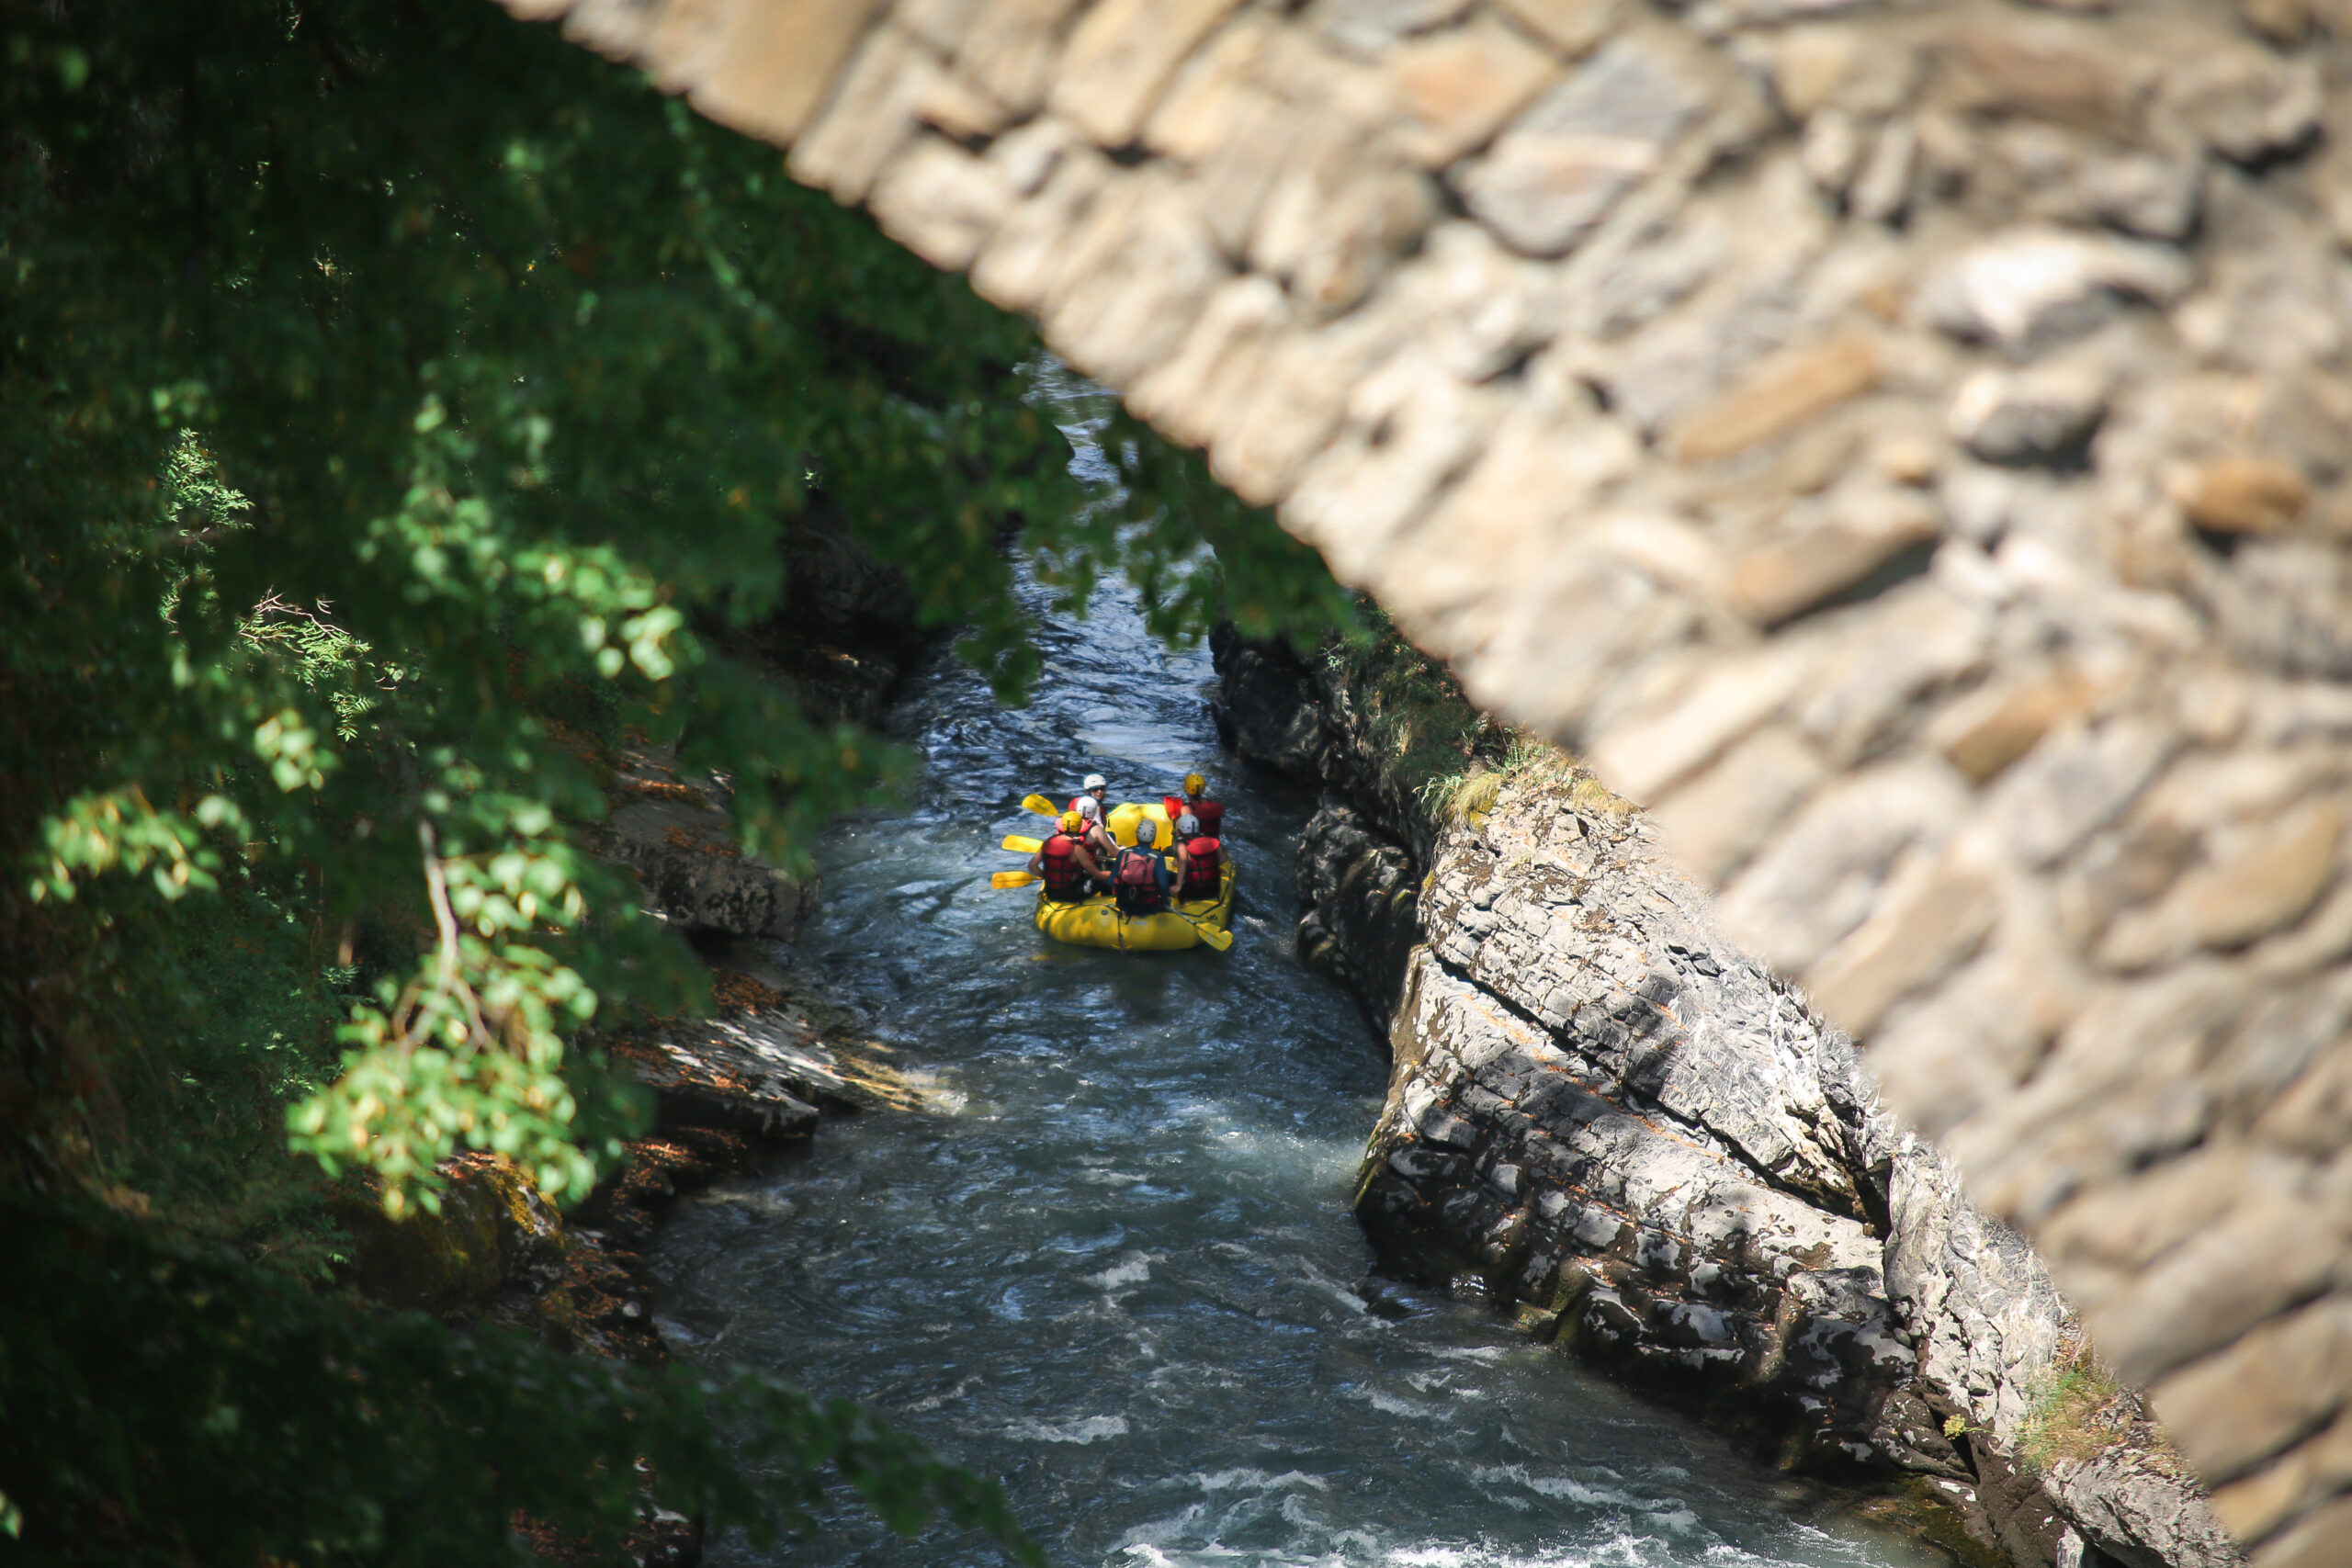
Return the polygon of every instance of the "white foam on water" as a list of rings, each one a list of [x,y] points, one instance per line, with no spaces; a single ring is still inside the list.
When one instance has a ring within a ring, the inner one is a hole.
[[[1451,1419],[1447,1413],[1435,1407],[1403,1399],[1381,1388],[1351,1390],[1354,1396],[1363,1398],[1382,1413],[1415,1420]]]
[[[1130,1251],[1114,1266],[1100,1273],[1083,1277],[1086,1281],[1107,1291],[1144,1283],[1150,1279],[1153,1255],[1139,1251]]]
[[[1089,1416],[1070,1421],[1057,1422],[1026,1419],[999,1428],[1005,1435],[1016,1439],[1086,1446],[1103,1438],[1125,1436],[1131,1427],[1125,1416],[1110,1415]]]
[[[1608,1507],[1641,1512],[1680,1506],[1676,1503],[1661,1503],[1645,1500],[1615,1487],[1595,1486],[1569,1475],[1534,1474],[1520,1464],[1477,1467],[1469,1475],[1474,1483],[1483,1486],[1515,1485],[1545,1497],[1596,1507]]]
[[[1202,1490],[1212,1493],[1228,1491],[1265,1492],[1305,1487],[1318,1491],[1329,1491],[1331,1484],[1329,1479],[1296,1471],[1273,1473],[1252,1468],[1237,1468],[1215,1472],[1192,1474],[1185,1479]]]

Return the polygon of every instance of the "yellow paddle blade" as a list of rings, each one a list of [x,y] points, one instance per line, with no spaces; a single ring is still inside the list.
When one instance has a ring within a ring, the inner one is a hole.
[[[1228,950],[1233,942],[1233,937],[1229,932],[1204,923],[1196,924],[1196,930],[1203,942],[1217,951],[1222,952]]]
[[[1003,840],[1001,846],[1006,851],[1023,853],[1036,853],[1042,847],[1042,840],[1035,838],[1018,835],[1010,835]]]
[[[1050,818],[1057,818],[1061,811],[1042,795],[1032,794],[1025,796],[1022,802],[1023,808],[1033,813]]]
[[[1041,881],[1040,877],[1025,872],[1001,872],[991,874],[990,886],[996,889],[1004,889],[1024,887]]]

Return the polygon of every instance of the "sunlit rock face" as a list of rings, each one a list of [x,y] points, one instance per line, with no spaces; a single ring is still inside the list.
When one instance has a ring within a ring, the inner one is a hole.
[[[1944,1156],[1884,1113],[1848,1042],[1721,932],[1703,893],[1666,859],[1640,818],[1595,807],[1561,785],[1504,785],[1493,804],[1441,835],[1419,908],[1425,943],[1413,950],[1390,1032],[1395,1069],[1357,1198],[1366,1229],[1408,1265],[1468,1270],[1494,1298],[1582,1356],[1720,1409],[1795,1462],[1921,1476],[1980,1541],[2021,1564],[2057,1562],[2087,1549],[2113,1561],[2185,1565],[2238,1560],[2199,1493],[2127,1397],[2104,1405],[2098,1430],[2052,1441],[2052,1394],[2075,1355],[2082,1329],[2028,1243],[1968,1202]]]
[[[714,118],[791,147],[789,164],[1000,304],[1035,316],[1055,349],[1211,462],[1458,670],[1477,700],[1578,748],[1713,887],[1725,931],[1856,1037],[1894,1105],[1955,1156],[1975,1198],[2030,1233],[2125,1380],[2149,1386],[2231,1525],[2271,1564],[2316,1562],[2352,1533],[2351,1357],[2331,1354],[2352,1273],[2351,900],[2340,792],[2352,766],[2352,574],[2347,574],[2346,197],[2341,20],[2333,0],[2123,0],[2116,5],[1713,0],[1657,9],[1624,0],[510,0],[590,46],[639,62]]]
[[[1947,1158],[1885,1113],[1849,1043],[1722,931],[1706,894],[1666,857],[1640,811],[1555,757],[1532,756],[1438,803],[1398,787],[1404,772],[1338,659],[1306,658],[1219,636],[1221,726],[1250,761],[1318,781],[1324,795],[1296,860],[1300,956],[1351,987],[1386,1032],[1391,1085],[1357,1182],[1356,1213],[1391,1265],[1471,1289],[1572,1353],[1711,1413],[1779,1461],[1908,1484],[1949,1511],[1955,1529],[2017,1563],[2228,1563],[2239,1558],[2177,1458],[2153,1433],[2141,1401],[2078,1371],[2083,1331],[2026,1240],[1969,1203]]]

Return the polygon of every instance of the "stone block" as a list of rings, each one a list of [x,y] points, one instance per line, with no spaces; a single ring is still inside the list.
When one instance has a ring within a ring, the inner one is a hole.
[[[2268,457],[2230,457],[2199,465],[2184,476],[2175,496],[2185,515],[2197,526],[2219,534],[2260,537],[2280,534],[2293,527],[2306,515],[2312,498],[2310,486],[2294,468]]]
[[[674,7],[664,5],[638,5],[620,0],[501,0],[504,8],[520,21],[543,21],[561,17],[564,38],[614,60],[652,59],[648,41],[666,22],[677,28],[679,38],[661,55],[664,64],[685,53],[702,54],[707,36],[724,23],[725,6],[681,6],[679,17],[669,15]]]
[[[1682,61],[1668,57],[1651,45],[1621,39],[1604,47],[1505,130],[1484,157],[1457,174],[1455,182],[1473,215],[1515,250],[1535,256],[1557,256],[1574,248],[1627,190],[1659,169],[1667,149],[1708,103],[1708,85]]]
[[[1287,328],[1290,315],[1285,294],[1274,280],[1252,273],[1227,280],[1213,293],[1174,354],[1139,377],[1126,397],[1130,410],[1178,442],[1197,446],[1209,446],[1225,418],[1243,400],[1269,343]]]
[[[1011,118],[1006,107],[952,73],[940,72],[918,104],[919,118],[958,142],[973,143],[993,139],[1004,130]]]
[[[1384,295],[1319,329],[1287,333],[1270,344],[1259,368],[1259,381],[1232,410],[1211,450],[1212,473],[1253,504],[1277,503],[1338,427],[1351,389],[1409,342],[1414,316],[1410,301]]]
[[[2340,13],[2324,0],[2236,0],[2235,10],[2247,26],[2274,43],[2290,48],[2301,44],[2313,30],[2335,19]]]
[[[1869,1064],[1886,1098],[1922,1135],[1940,1139],[2010,1091],[2028,1073],[2080,1006],[2081,987],[2062,956],[2012,920],[1988,951],[1933,988],[1894,1007],[1869,1039]]]
[[[2243,47],[2214,50],[2177,66],[2166,78],[2161,97],[2161,109],[2182,123],[2220,155],[2244,164],[2298,148],[2317,133],[2324,97],[2317,62],[2309,59],[2282,61],[2262,50]]]
[[[1437,192],[1430,178],[1404,164],[1368,155],[1342,141],[1327,141],[1279,167],[1262,199],[1248,246],[1250,264],[1284,278],[1294,299],[1313,314],[1330,315],[1346,310],[1364,298],[1400,255],[1415,245],[1440,213]]]
[[[1639,802],[1655,799],[1709,762],[1781,710],[1810,676],[1808,649],[1782,646],[1765,649],[1733,660],[1709,660],[1698,669],[1688,688],[1629,723],[1603,732],[1590,747],[1589,757],[1596,773],[1627,798]]]
[[[1860,164],[1863,152],[1862,133],[1851,117],[1837,109],[1826,109],[1807,119],[1798,151],[1799,164],[1809,179],[1826,196],[1834,199],[1842,199]]]
[[[974,261],[969,276],[975,291],[1003,309],[1031,313],[1038,312],[1060,276],[1069,254],[1069,235],[1114,178],[1114,165],[1090,147],[1080,145],[1068,129],[1050,119],[1038,121],[1007,137],[990,149],[989,159],[1002,169],[1012,190],[1029,198],[1017,203]]]
[[[1846,193],[1848,210],[1855,217],[1877,223],[1895,223],[1909,209],[1917,159],[1917,131],[1908,118],[1892,120],[1879,130]]]
[[[696,112],[732,129],[782,144],[797,136],[823,104],[835,79],[878,7],[875,0],[802,0],[791,5],[737,4],[727,10],[724,28],[715,30],[695,63],[657,70],[657,78],[669,90],[684,89]]]
[[[1959,687],[1984,671],[1992,655],[1994,621],[1980,606],[1951,592],[1938,578],[1923,575],[1825,619],[1813,629],[1820,647],[1812,677],[1792,709],[1797,728],[1832,766],[1841,768],[1897,749],[1923,721],[1932,697]]]
[[[971,16],[954,62],[956,70],[979,89],[1005,106],[1014,118],[1024,118],[1043,106],[1069,28],[1085,0],[983,0]]]
[[[2352,1391],[2352,1298],[2335,1294],[2257,1326],[2233,1345],[2171,1375],[2150,1392],[2154,1411],[2205,1480],[2216,1484],[2234,1480],[2330,1422]]]
[[[2352,1495],[2344,1495],[2314,1507],[2309,1515],[2262,1545],[2252,1556],[2253,1568],[2338,1568],[2345,1562],[2344,1544],[2352,1539]]]
[[[1257,67],[1283,24],[1258,11],[1246,11],[1227,24],[1179,67],[1141,131],[1145,145],[1153,152],[1186,164],[1197,164],[1224,144],[1250,106],[1267,96],[1257,81]]]
[[[2128,136],[2135,127],[2154,67],[2146,59],[2117,47],[2113,36],[2075,23],[2049,20],[2023,24],[2007,18],[1961,30],[1948,57],[1943,96],[1953,107],[1993,115],[2020,115],[2059,122],[2112,136]]]
[[[2213,1490],[2211,1506],[2220,1520],[2239,1541],[2259,1544],[2289,1522],[2310,1512],[2339,1493],[2352,1491],[2352,1414],[2347,1412],[2255,1473]]]
[[[1002,169],[936,137],[923,136],[883,174],[868,197],[868,205],[882,231],[936,267],[954,272],[965,271],[1012,204],[1012,193]]]
[[[1338,437],[1301,476],[1283,512],[1285,527],[1320,550],[1341,582],[1363,587],[1384,577],[1388,567],[1384,559],[1399,533],[1419,517],[1432,497],[1467,466],[1498,414],[1494,397],[1446,377],[1417,345],[1397,355],[1354,389]]]
[[[1561,312],[1549,270],[1510,254],[1475,223],[1456,220],[1441,223],[1428,234],[1420,253],[1399,281],[1425,302],[1420,338],[1450,374],[1469,382],[1482,381],[1522,361],[1555,335]]]
[[[2145,238],[2179,242],[2190,236],[2200,212],[2203,186],[2202,161],[2178,149],[2120,152],[2109,140],[2040,122],[2014,121],[1989,129],[1980,140],[1973,176],[1977,186],[2022,215],[2063,224],[2109,225]]]
[[[2103,367],[2085,363],[2038,366],[2021,372],[1990,368],[1977,371],[1962,382],[1951,406],[1947,423],[1951,434],[1973,455],[1988,462],[2012,466],[2065,460],[2080,454],[2107,412],[2110,380]]]
[[[1278,98],[1253,90],[1234,95],[1230,116],[1220,124],[1218,136],[1192,169],[1192,198],[1227,254],[1238,264],[1248,256],[1269,191],[1296,165],[1335,155],[1329,150],[1329,128],[1318,128]],[[1286,159],[1268,158],[1264,152],[1269,146],[1286,149]]]
[[[1778,626],[1857,590],[1908,552],[1932,543],[1941,532],[1941,516],[1925,500],[1907,491],[1887,492],[1876,507],[1852,506],[1785,521],[1781,536],[1746,551],[1734,565],[1731,581],[1732,596],[1739,610],[1761,626]]]
[[[2037,353],[2065,338],[2079,335],[2105,320],[2124,298],[2166,306],[2187,290],[2194,276],[2187,259],[2172,247],[2046,228],[2022,228],[1970,247],[1931,277],[1919,299],[1927,321],[1953,335],[1994,343],[2016,354]]]
[[[787,170],[801,183],[828,190],[843,204],[862,203],[876,175],[917,130],[920,109],[942,74],[928,46],[887,21],[865,38],[824,110],[794,144],[786,159]]]
[[[1495,0],[1500,10],[1563,57],[1574,60],[1590,51],[1615,28],[1623,15],[1622,0]]]
[[[1382,576],[1392,611],[1453,647],[1476,646],[1498,619],[1491,585],[1523,552],[1530,535],[1565,532],[1597,493],[1634,468],[1639,453],[1630,435],[1611,422],[1571,423],[1522,408],[1506,420],[1468,471],[1441,497],[1426,524],[1397,542]]]
[[[1074,28],[1047,100],[1053,111],[1110,150],[1133,143],[1158,98],[1180,65],[1232,9],[1237,0],[1101,0]]]
[[[2186,873],[2155,908],[2126,914],[2116,920],[2098,947],[2099,961],[2117,969],[2139,969],[2202,947],[2227,950],[2244,947],[2302,918],[2337,876],[2343,813],[2331,800],[2309,801],[2271,821],[2220,831],[2209,848],[2207,863]]]
[[[1866,768],[1817,792],[1773,841],[1731,881],[1718,908],[1724,928],[1740,943],[1783,975],[1804,975],[1836,942],[1862,923],[1878,903],[1881,887],[1905,852],[1935,852],[1961,818],[1966,803],[1958,781],[1939,766],[1904,760]]]
[[[2068,728],[2051,737],[2002,776],[1995,794],[1992,812],[2012,851],[2027,866],[2045,866],[2071,851],[2093,831],[2111,820],[2138,795],[2171,755],[2177,741],[2167,728],[2143,718],[2122,717],[2094,727]]]
[[[1711,768],[1682,784],[1650,810],[1677,860],[1709,885],[1720,885],[1752,855],[1826,774],[1823,762],[1784,725],[1773,723],[1730,750]]]
[[[1834,112],[1850,128],[1856,117],[1867,119],[1886,116],[1911,104],[1918,71],[1918,55],[1903,39],[1838,22],[1818,22],[1789,28],[1769,40],[1767,58],[1774,96],[1789,117],[1809,124],[1819,114]]]
[[[1117,388],[1171,355],[1214,288],[1229,275],[1216,246],[1190,206],[1177,192],[1178,176],[1165,170],[1150,169],[1115,177],[1068,238],[1060,277],[1040,313],[1047,340],[1064,357],[1086,374]]]
[[[2230,1343],[2258,1325],[2318,1294],[2329,1283],[2344,1237],[2344,1220],[2317,1193],[2292,1189],[2247,1190],[2222,1219],[2152,1265],[2088,1314],[2096,1340],[2125,1383],[2143,1387]]]
[[[1871,338],[1859,333],[1847,333],[1781,355],[1758,367],[1729,391],[1696,409],[1679,422],[1672,439],[1673,455],[1681,462],[1703,462],[1729,457],[1787,434],[1876,386],[1883,370],[1882,356]]]
[[[2031,750],[2041,737],[2062,723],[2088,712],[2102,692],[2102,684],[2086,671],[2057,669],[1991,682],[1940,713],[1928,729],[1926,741],[1973,783],[1983,784]]]
[[[929,43],[944,55],[951,56],[959,49],[974,18],[985,0],[896,0],[891,10],[891,20]]]
[[[1859,1038],[1866,1036],[1904,996],[1933,983],[1967,960],[1991,930],[1998,913],[1999,901],[1994,877],[1965,855],[1949,847],[1941,855],[1917,863],[1911,874],[1896,880],[1871,916],[1805,973],[1804,983],[1824,1017]]]
[[[1427,169],[1447,164],[1482,144],[1558,73],[1555,61],[1515,28],[1483,12],[1460,28],[1410,40],[1390,51],[1383,62],[1395,98],[1408,118],[1399,139],[1406,155]]]

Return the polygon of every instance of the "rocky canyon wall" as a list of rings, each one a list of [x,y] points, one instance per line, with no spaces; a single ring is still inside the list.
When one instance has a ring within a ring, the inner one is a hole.
[[[1300,943],[1308,961],[1347,983],[1387,1030],[1394,1071],[1357,1190],[1357,1213],[1392,1264],[1465,1282],[1569,1350],[1736,1426],[1783,1462],[1854,1478],[1902,1477],[1948,1507],[1977,1548],[2033,1567],[2114,1561],[2140,1568],[2240,1562],[2181,1463],[2155,1437],[2132,1394],[2109,1387],[2081,1357],[2081,1331],[2029,1245],[1967,1202],[1947,1161],[1883,1111],[1849,1043],[1717,929],[1707,895],[1668,863],[1646,818],[1560,762],[1528,769],[1465,796],[1479,807],[1456,818],[1408,792],[1375,748],[1335,666],[1221,637],[1224,727],[1246,757],[1325,783],[1299,861]]]

